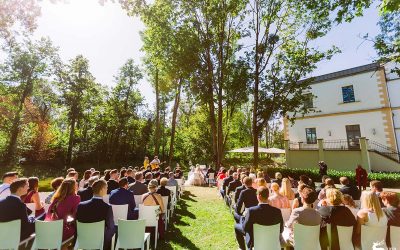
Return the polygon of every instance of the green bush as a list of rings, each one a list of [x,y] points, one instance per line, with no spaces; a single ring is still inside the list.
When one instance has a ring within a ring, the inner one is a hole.
[[[300,175],[306,175],[310,178],[315,182],[321,182],[321,179],[319,175],[319,169],[302,169],[279,167],[268,167],[267,170],[268,175],[272,177],[274,176],[275,172],[281,172],[284,177],[290,176],[296,179],[298,179]],[[378,180],[383,183],[384,187],[391,188],[396,188],[400,187],[400,173],[368,173],[368,181],[374,180]],[[343,176],[349,177],[352,183],[356,183],[355,175],[355,171],[346,171],[328,170],[328,176],[334,179],[335,183],[339,183],[339,178]]]

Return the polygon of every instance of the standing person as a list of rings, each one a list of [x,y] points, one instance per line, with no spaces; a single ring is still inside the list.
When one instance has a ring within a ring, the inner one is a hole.
[[[359,164],[356,169],[356,178],[358,187],[360,191],[362,190],[366,190],[368,175],[367,171]]]
[[[154,158],[150,163],[152,171],[153,170],[159,168],[160,163],[161,163],[159,159],[158,160],[158,156],[154,156]]]
[[[5,198],[11,194],[10,189],[10,185],[14,180],[18,178],[18,176],[17,172],[8,172],[4,174],[2,180],[3,184],[0,185],[0,199]]]
[[[115,233],[114,217],[113,215],[112,206],[108,204],[103,201],[103,196],[107,195],[107,182],[104,180],[97,180],[92,184],[93,192],[93,198],[87,201],[81,202],[78,206],[76,216],[77,221],[84,223],[92,223],[101,221],[105,221],[104,238],[104,244],[103,249],[107,250],[111,249],[111,245],[112,238]]]
[[[319,174],[322,179],[322,176],[327,175],[328,166],[327,165],[324,161],[321,161],[318,163],[319,167]]]
[[[146,155],[144,158],[143,167],[146,168],[149,166],[149,159]]]
[[[75,226],[69,221],[69,217],[75,218],[76,212],[77,207],[80,201],[80,197],[76,193],[76,181],[71,178],[69,179],[65,179],[55,193],[52,198],[52,202],[48,210],[45,220],[50,221],[62,219],[63,221],[63,242],[76,234]]]

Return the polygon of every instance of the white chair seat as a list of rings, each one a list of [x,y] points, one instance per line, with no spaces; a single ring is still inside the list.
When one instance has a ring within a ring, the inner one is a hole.
[[[20,241],[21,220],[13,220],[15,221],[5,222],[0,222],[0,249],[9,249],[18,250],[18,248]]]
[[[392,249],[398,249],[400,250],[400,227],[392,226],[390,226],[390,240]]]
[[[32,246],[32,250],[39,249],[61,249],[62,244],[63,228],[63,220],[58,220],[54,221],[35,221],[35,230],[36,236],[34,242]]]
[[[158,220],[159,216],[158,216],[160,209],[160,207],[158,206],[145,206],[142,204],[140,204],[139,207],[139,220],[145,220],[146,224],[146,227],[155,227],[155,240],[154,244],[155,244],[154,248],[156,249],[157,247],[158,233]]]
[[[298,250],[308,250],[312,249],[319,250],[321,249],[319,240],[320,230],[320,225],[314,226],[307,226],[297,223],[295,224],[294,225],[294,233],[295,249]]]
[[[115,250],[120,248],[125,249],[133,249],[140,248],[144,250],[144,245],[146,242],[147,250],[149,249],[149,244],[150,234],[145,232],[146,223],[145,220],[119,220],[118,225],[118,238]]]
[[[256,224],[253,225],[254,239],[254,250],[261,250],[265,249],[272,250],[279,250],[281,249],[280,240],[280,224],[273,225],[271,226],[267,226]]]
[[[111,205],[112,207],[114,219],[114,224],[117,225],[118,225],[118,219],[126,220],[127,219],[128,209],[128,204],[124,205]]]
[[[142,195],[134,195],[134,197],[136,208],[139,208],[139,205],[142,204]]]
[[[104,240],[104,236],[105,222],[103,221],[92,223],[82,223],[78,221],[77,222],[77,238],[76,243],[74,249],[103,249]]]
[[[361,228],[361,248],[364,249],[373,249],[374,243],[382,243],[386,246],[385,242],[386,238],[387,226],[382,227],[376,226],[378,227],[362,225]]]

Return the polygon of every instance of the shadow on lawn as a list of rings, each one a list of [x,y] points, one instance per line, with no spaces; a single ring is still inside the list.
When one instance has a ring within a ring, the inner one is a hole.
[[[174,249],[171,244],[178,245],[186,249],[197,250],[201,250],[196,245],[183,235],[180,229],[176,227],[176,225],[183,226],[191,226],[182,220],[183,217],[188,217],[192,219],[196,219],[195,215],[187,210],[189,206],[186,204],[187,200],[196,202],[198,202],[189,197],[194,195],[187,191],[185,191],[182,195],[175,210],[175,214],[172,218],[168,226],[167,234],[166,232],[165,236],[165,240],[159,244],[158,249],[169,250]]]

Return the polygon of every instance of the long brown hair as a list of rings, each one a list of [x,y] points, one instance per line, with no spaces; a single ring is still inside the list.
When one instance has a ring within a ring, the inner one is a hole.
[[[70,195],[74,195],[76,191],[76,183],[75,179],[69,178],[70,179],[65,179],[61,184],[53,196],[51,202],[57,201],[57,203],[58,203],[64,200],[66,197]]]

